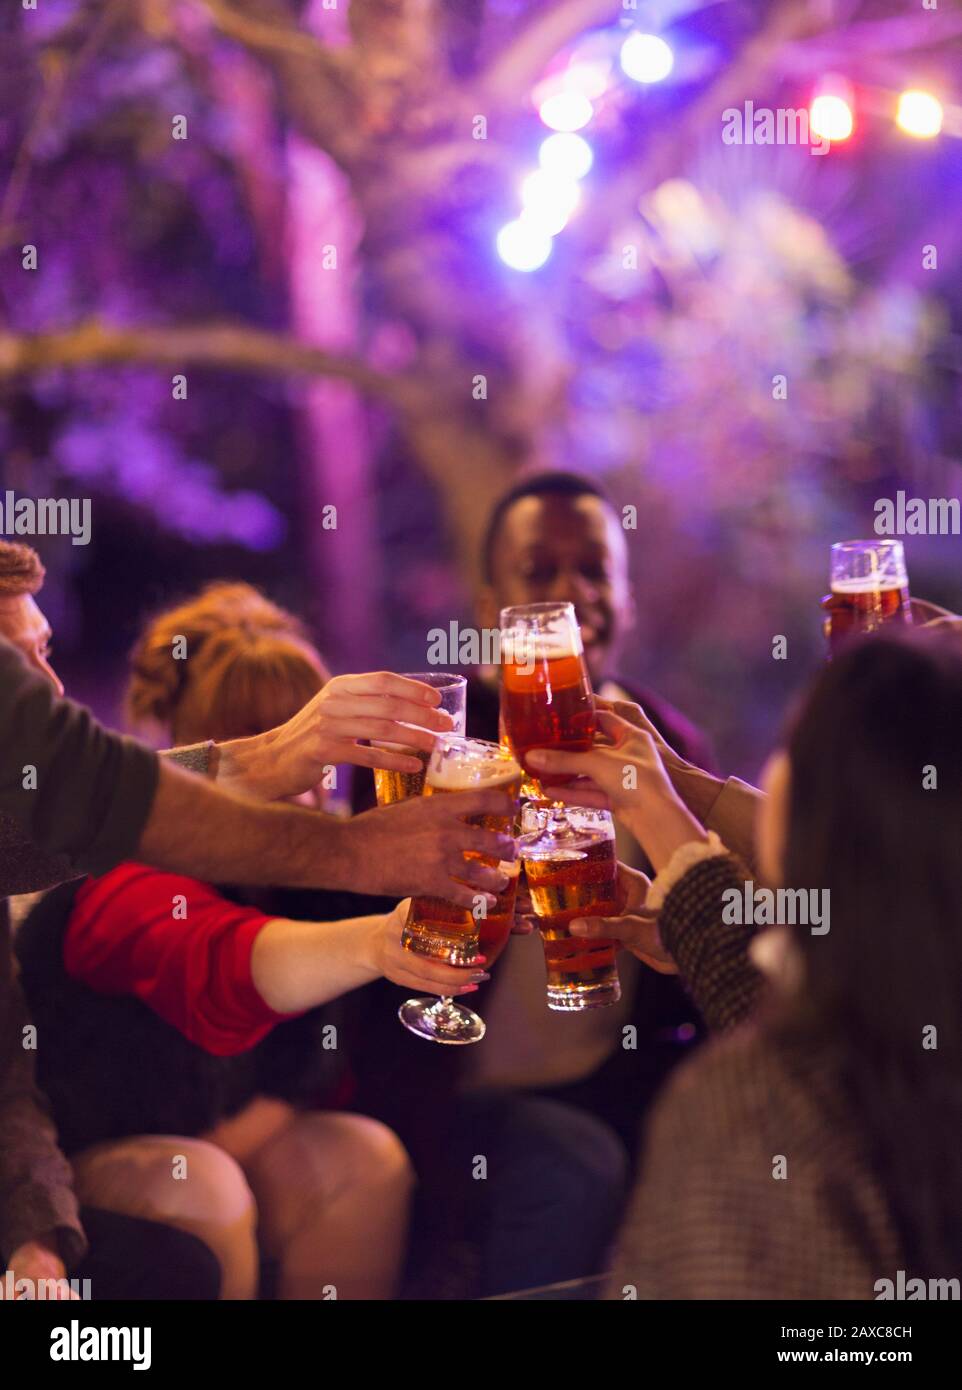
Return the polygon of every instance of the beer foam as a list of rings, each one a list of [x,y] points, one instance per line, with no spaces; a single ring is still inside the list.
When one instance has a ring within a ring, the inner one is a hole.
[[[496,757],[477,759],[466,756],[462,758],[449,758],[442,766],[429,768],[427,782],[434,790],[457,791],[482,788],[492,789],[515,782],[521,776],[521,769],[515,761]]]
[[[569,658],[580,658],[583,652],[583,645],[579,633],[576,637],[566,633],[556,634],[545,634],[518,628],[504,630],[501,635],[501,663],[526,667],[533,661],[551,661]]]
[[[841,594],[857,594],[887,592],[895,591],[900,592],[906,585],[906,581],[888,576],[882,577],[863,576],[854,578],[834,580],[831,583],[831,592]]]

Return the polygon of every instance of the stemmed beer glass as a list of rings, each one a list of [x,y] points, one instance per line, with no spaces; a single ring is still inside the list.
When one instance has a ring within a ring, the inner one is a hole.
[[[513,921],[519,866],[505,862],[499,866],[509,877],[508,885],[498,894],[496,906],[480,919],[470,910],[437,898],[417,897],[412,900],[401,943],[408,950],[457,966],[470,966],[475,962],[484,939],[497,955],[507,941]],[[440,735],[428,762],[423,795],[435,795],[472,789],[504,788],[510,797],[503,814],[469,817],[469,823],[510,835],[516,814],[522,773],[514,757],[496,744],[452,735]],[[485,1023],[474,1011],[448,997],[435,998],[410,998],[399,1008],[399,1019],[408,1030],[437,1043],[471,1044],[484,1037]],[[495,868],[499,861],[468,851],[465,855]]]

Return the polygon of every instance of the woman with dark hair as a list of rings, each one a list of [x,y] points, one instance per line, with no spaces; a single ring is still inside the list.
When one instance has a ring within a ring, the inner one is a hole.
[[[578,924],[577,935],[620,935],[639,956],[663,970],[677,968],[712,1029],[731,1032],[681,1069],[660,1100],[649,1133],[645,1163],[621,1237],[612,1295],[651,1298],[871,1299],[923,1279],[926,1297],[957,1296],[962,1242],[962,885],[958,861],[962,813],[962,654],[955,640],[919,634],[856,643],[822,672],[795,720],[785,747],[768,764],[758,826],[759,867],[767,889],[680,802],[650,734],[609,713],[600,718],[612,744],[581,755],[543,752],[530,758],[540,768],[589,776],[633,830],[657,870],[653,884],[625,880],[632,925],[593,921]],[[772,908],[791,919],[755,935],[755,926],[773,921]]]

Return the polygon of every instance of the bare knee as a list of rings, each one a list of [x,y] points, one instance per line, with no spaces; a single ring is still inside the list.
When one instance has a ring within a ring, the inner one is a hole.
[[[326,1147],[340,1160],[342,1174],[353,1184],[382,1188],[387,1187],[394,1191],[408,1191],[414,1184],[414,1171],[408,1153],[396,1133],[380,1121],[360,1114],[326,1114],[303,1116],[299,1122],[304,1125],[309,1135],[312,1129],[324,1130]]]
[[[217,1257],[223,1270],[223,1298],[247,1298],[255,1296],[257,1279],[256,1204],[242,1169],[227,1153],[208,1141],[178,1136],[141,1136],[111,1144],[100,1145],[77,1156],[74,1163],[78,1192],[85,1203],[175,1226],[202,1239]]]

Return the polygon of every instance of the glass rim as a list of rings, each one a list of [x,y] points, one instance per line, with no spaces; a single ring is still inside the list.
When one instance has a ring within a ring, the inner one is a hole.
[[[437,671],[433,672],[403,672],[399,673],[403,678],[417,681],[428,685],[436,689],[453,688],[467,683],[467,678],[462,674],[447,672]]]
[[[453,732],[437,734],[435,745],[430,755],[431,762],[441,753],[447,751],[469,751],[473,748],[483,750],[483,757],[488,760],[495,759],[506,764],[510,762],[517,766],[520,774],[521,766],[514,754],[495,742]]]
[[[872,550],[901,550],[904,554],[904,544],[900,538],[887,537],[867,540],[849,540],[832,543],[831,548],[832,554],[861,553]]]
[[[533,618],[547,615],[551,613],[563,614],[567,616],[569,612],[575,619],[575,607],[573,601],[543,601],[537,603],[510,605],[501,609],[499,615],[499,623],[501,627],[509,626],[518,617],[529,616]]]

